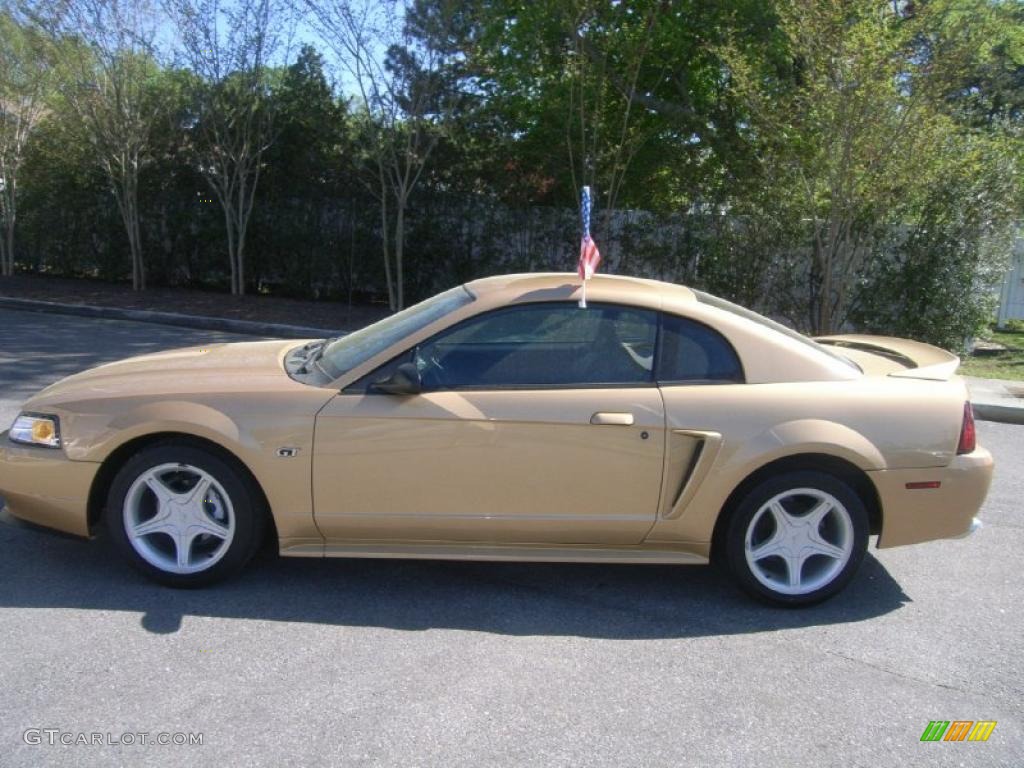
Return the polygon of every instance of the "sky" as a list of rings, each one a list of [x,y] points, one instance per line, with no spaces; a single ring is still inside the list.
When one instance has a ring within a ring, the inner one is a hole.
[[[311,45],[324,57],[326,74],[336,92],[347,97],[355,97],[358,91],[354,78],[340,61],[337,53],[311,22],[311,15],[304,8],[300,10],[303,18],[293,18],[276,27],[281,36],[281,43],[269,62],[274,65],[283,66],[294,61],[303,45]],[[155,41],[161,60],[168,64],[183,65],[180,54],[175,53],[179,48],[180,37],[176,22],[160,9],[159,20],[155,30]],[[373,0],[362,0],[373,11],[384,6]],[[386,48],[381,44],[374,53],[382,61]],[[228,12],[240,5],[237,1],[223,4]],[[222,24],[220,31],[222,41],[227,38],[227,25]],[[402,23],[401,4],[397,3],[399,13],[395,18],[397,23]]]

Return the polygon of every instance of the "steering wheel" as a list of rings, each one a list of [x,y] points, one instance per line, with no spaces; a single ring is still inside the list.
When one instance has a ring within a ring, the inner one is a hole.
[[[436,347],[427,347],[424,355],[424,347],[417,347],[414,354],[414,361],[424,384],[431,387],[444,387],[446,370],[439,358]]]

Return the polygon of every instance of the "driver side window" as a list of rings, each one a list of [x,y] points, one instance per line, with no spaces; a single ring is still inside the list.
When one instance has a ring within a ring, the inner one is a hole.
[[[477,388],[530,388],[615,386],[652,384],[654,352],[657,333],[657,315],[654,311],[593,303],[586,310],[569,303],[544,303],[515,306],[472,318],[426,342],[416,349],[413,360],[420,372],[425,390]]]

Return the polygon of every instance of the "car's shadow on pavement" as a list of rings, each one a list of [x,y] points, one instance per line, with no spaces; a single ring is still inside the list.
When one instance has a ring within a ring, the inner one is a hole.
[[[861,621],[899,609],[909,599],[877,559],[869,554],[854,582],[837,598],[806,610],[785,610],[762,605],[739,593],[717,569],[691,566],[504,563],[355,559],[293,559],[263,553],[234,581],[205,590],[181,591],[153,585],[123,563],[103,538],[89,543],[12,522],[5,512],[0,522],[0,607],[60,608],[139,612],[143,628],[155,633],[176,633],[186,615],[409,630],[456,629],[512,635],[551,635],[617,639],[673,638],[736,634]]]

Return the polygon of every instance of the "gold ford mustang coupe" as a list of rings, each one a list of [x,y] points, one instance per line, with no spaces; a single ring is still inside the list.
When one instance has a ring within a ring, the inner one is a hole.
[[[282,555],[640,563],[721,563],[742,587],[760,598],[791,605],[811,604],[840,591],[854,576],[872,533],[887,547],[968,534],[989,487],[993,459],[976,444],[973,419],[956,357],[932,346],[902,339],[849,335],[811,340],[748,310],[689,288],[641,279],[598,275],[588,283],[589,305],[579,307],[580,282],[570,274],[527,274],[482,279],[452,289],[362,330],[336,339],[219,344],[127,359],[66,378],[35,395],[0,442],[0,491],[14,517],[87,537],[102,521],[127,560],[156,581],[181,588],[209,584],[241,570],[266,535],[274,535]]]

